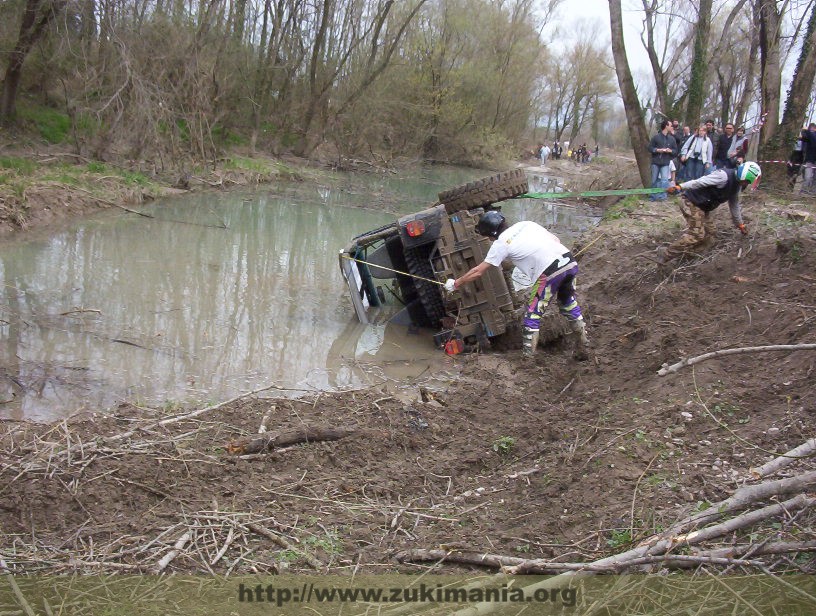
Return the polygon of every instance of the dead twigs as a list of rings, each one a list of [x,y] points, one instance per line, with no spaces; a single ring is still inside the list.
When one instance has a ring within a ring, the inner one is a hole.
[[[326,567],[321,561],[312,555],[300,550],[280,535],[273,532],[255,523],[246,523],[245,526],[254,533],[264,537],[286,550],[301,556],[311,567],[317,570],[322,570]]]
[[[35,616],[36,614],[26,599],[10,571],[4,559],[0,556],[0,577],[6,578],[17,601],[27,616]]]
[[[254,534],[270,540],[276,548],[266,546],[267,562],[243,563],[249,572],[279,572],[279,561],[294,564],[298,562],[319,571],[326,570],[326,565],[307,550],[296,545],[297,537],[291,540],[267,528],[269,518],[261,518],[248,513],[204,510],[186,515],[182,521],[174,523],[159,532],[151,539],[145,536],[119,536],[107,545],[75,537],[73,545],[51,546],[37,542],[25,544],[19,536],[0,551],[0,581],[12,579],[12,573],[28,573],[47,572],[53,574],[69,572],[92,573],[148,573],[156,575],[172,571],[176,562],[179,570],[208,571],[214,575],[216,566],[231,573],[251,553],[263,547],[258,545],[252,546]]]
[[[68,445],[65,449],[57,452],[52,452],[50,457],[68,458],[82,447],[84,456],[103,448],[127,440],[140,433],[148,433],[158,428],[184,421],[191,420],[243,399],[271,389],[280,389],[275,385],[269,385],[234,397],[225,401],[186,413],[169,417],[142,425],[130,430],[99,439],[93,443]]]

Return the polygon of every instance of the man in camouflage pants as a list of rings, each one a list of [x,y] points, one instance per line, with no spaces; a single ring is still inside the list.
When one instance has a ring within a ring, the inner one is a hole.
[[[668,259],[677,257],[698,247],[704,247],[712,243],[716,233],[716,228],[710,212],[701,209],[693,204],[685,195],[681,195],[678,208],[686,223],[686,228],[682,236],[666,248],[665,254]]]
[[[681,237],[666,248],[658,251],[659,262],[665,263],[697,248],[712,243],[715,237],[716,231],[711,215],[718,206],[727,201],[734,226],[743,234],[748,234],[741,215],[740,193],[749,185],[756,184],[761,176],[761,169],[757,163],[750,161],[742,164],[737,168],[717,170],[700,178],[669,187],[666,192],[673,194],[683,191],[678,207],[686,222],[686,229]]]

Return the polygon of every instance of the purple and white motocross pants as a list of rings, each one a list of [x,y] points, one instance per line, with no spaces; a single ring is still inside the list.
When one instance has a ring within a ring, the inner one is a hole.
[[[570,322],[582,320],[582,311],[574,295],[574,280],[578,273],[578,264],[571,261],[568,265],[548,275],[545,273],[541,275],[533,287],[523,323],[524,327],[533,330],[539,330],[542,314],[555,295],[560,313]]]

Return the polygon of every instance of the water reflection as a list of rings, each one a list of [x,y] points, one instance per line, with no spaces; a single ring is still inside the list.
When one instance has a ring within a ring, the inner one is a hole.
[[[144,210],[156,219],[124,213],[93,218],[42,239],[8,242],[0,248],[0,416],[49,420],[79,411],[105,409],[125,399],[155,405],[168,401],[203,402],[221,400],[269,384],[292,389],[326,389],[358,386],[389,376],[396,378],[427,373],[433,362],[446,362],[445,356],[432,348],[431,336],[408,333],[405,327],[381,324],[364,327],[356,323],[337,265],[337,252],[353,235],[394,220],[392,214],[344,206],[366,199],[395,201],[408,212],[431,204],[440,188],[421,179],[408,181],[401,197],[398,180],[371,175],[361,182],[320,185],[287,185],[275,191],[202,195],[166,201]],[[541,205],[519,201],[506,206],[511,216],[532,215]],[[542,212],[546,221],[572,224],[571,215]],[[484,174],[473,170],[447,184],[463,183]]]
[[[516,222],[520,220],[531,220],[540,224],[556,234],[562,242],[569,246],[576,237],[596,224],[603,211],[584,205],[577,204],[573,200],[568,203],[556,200],[526,199],[514,199],[502,208],[505,213],[512,222]],[[555,192],[562,191],[563,182],[561,178],[539,173],[532,170],[528,172],[529,192]]]

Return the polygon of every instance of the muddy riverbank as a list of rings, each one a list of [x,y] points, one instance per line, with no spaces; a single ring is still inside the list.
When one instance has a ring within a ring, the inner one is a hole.
[[[786,203],[759,193],[745,198],[751,232],[745,239],[731,230],[725,207],[717,212],[718,244],[700,257],[662,268],[651,260],[656,245],[675,239],[682,229],[673,205],[626,201],[608,211],[601,226],[585,235],[578,291],[589,322],[594,354],[589,362],[574,362],[557,324],[534,360],[522,359],[518,350],[493,351],[448,360],[461,375],[444,389],[430,391],[417,385],[411,398],[385,380],[354,391],[289,400],[266,400],[261,391],[208,409],[151,409],[123,405],[109,416],[101,413],[47,425],[16,422],[0,423],[0,540],[2,558],[16,571],[154,572],[245,573],[293,571],[350,572],[416,571],[426,566],[417,550],[443,550],[458,568],[456,556],[492,554],[515,559],[541,558],[559,562],[589,562],[627,549],[676,521],[723,499],[752,476],[749,469],[813,437],[815,353],[811,350],[734,355],[712,359],[663,377],[656,374],[663,364],[723,348],[811,343],[816,339],[816,253],[812,203]],[[812,512],[807,510],[728,536],[727,543],[813,540]],[[813,557],[805,550],[787,565],[813,572]],[[810,211],[810,220],[799,220],[799,210]],[[790,468],[813,469],[805,460]]]

